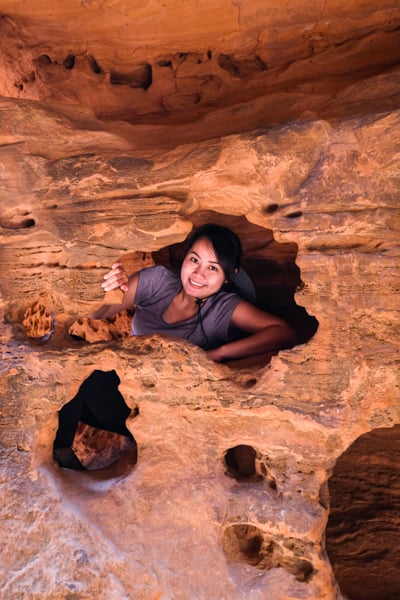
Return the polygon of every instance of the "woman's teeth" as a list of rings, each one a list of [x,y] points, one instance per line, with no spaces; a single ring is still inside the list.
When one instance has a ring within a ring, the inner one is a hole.
[[[204,287],[204,285],[196,282],[190,279],[189,280],[190,284],[196,287]]]

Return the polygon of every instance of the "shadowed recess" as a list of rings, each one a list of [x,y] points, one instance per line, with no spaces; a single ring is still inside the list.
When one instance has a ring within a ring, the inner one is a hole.
[[[128,406],[118,388],[120,380],[115,370],[107,371],[95,370],[81,385],[76,395],[66,404],[62,407],[58,414],[58,428],[54,442],[53,451],[53,457],[60,467],[75,470],[95,470],[104,469],[123,461],[128,469],[137,463],[137,446],[135,438],[126,426],[126,419],[137,415],[139,411],[137,405],[132,411]]]
[[[222,542],[223,549],[229,561],[234,563],[243,562],[265,571],[275,568],[284,568],[299,581],[308,581],[314,575],[314,568],[312,564],[304,555],[304,547],[301,541],[290,538],[286,539],[280,537],[273,536],[252,523],[235,523],[230,525],[223,531]]]
[[[296,243],[278,243],[274,238],[273,231],[248,222],[246,218],[241,216],[224,215],[211,211],[200,211],[190,216],[195,228],[207,222],[223,225],[231,229],[240,237],[243,248],[243,258],[242,265],[254,284],[256,292],[256,304],[262,309],[286,320],[296,332],[300,343],[306,343],[315,333],[319,323],[316,318],[308,314],[304,307],[297,305],[294,298],[295,291],[303,286],[300,270],[296,264],[297,248]],[[162,264],[170,268],[178,269],[182,259],[185,242],[173,245],[152,254],[156,264]]]
[[[339,587],[349,600],[398,600],[400,596],[400,568],[399,563],[400,537],[400,426],[376,429],[360,437],[339,457],[329,482],[330,504],[330,514],[326,531],[326,547]]]
[[[225,454],[224,459],[226,474],[232,477],[238,481],[252,481],[259,480],[261,477],[257,474],[256,463],[257,451],[251,446],[243,444],[228,449]]]

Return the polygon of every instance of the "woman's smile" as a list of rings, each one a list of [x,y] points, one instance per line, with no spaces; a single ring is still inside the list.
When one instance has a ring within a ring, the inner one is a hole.
[[[189,282],[190,284],[200,288],[204,287],[204,284],[199,283],[193,280],[194,279],[189,279]]]
[[[224,283],[225,275],[216,255],[212,244],[204,238],[200,238],[195,243],[185,257],[181,270],[181,279],[184,292],[190,296],[197,298],[204,298],[212,295],[218,292]]]

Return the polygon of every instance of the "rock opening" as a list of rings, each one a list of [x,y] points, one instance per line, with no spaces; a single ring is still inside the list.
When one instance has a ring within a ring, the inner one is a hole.
[[[272,230],[252,224],[243,216],[224,215],[211,211],[200,211],[190,216],[194,227],[209,223],[214,223],[228,227],[240,237],[243,248],[243,268],[254,286],[256,297],[255,302],[261,309],[285,319],[297,333],[299,343],[305,343],[314,335],[318,327],[317,319],[307,313],[306,309],[296,304],[294,294],[303,285],[299,269],[296,263],[297,247],[295,243],[278,243],[274,238]],[[77,320],[69,327],[69,334],[75,338],[95,342],[116,339],[121,339],[130,335],[130,322],[132,315],[125,312],[111,320],[103,321],[101,326],[84,317]],[[156,264],[178,271],[184,254],[185,242],[179,242],[153,252],[141,253],[128,254],[120,258],[130,272]],[[267,366],[274,352],[248,358],[229,361],[225,364],[233,368],[257,368]]]
[[[244,524],[238,523],[230,526],[225,530],[223,544],[225,552],[230,560],[237,562],[244,562],[252,565],[256,565],[260,563],[263,557],[262,552],[261,553],[264,538],[263,533],[257,526],[245,523]]]
[[[76,395],[66,404],[62,407],[58,414],[59,425],[54,442],[53,451],[53,457],[60,467],[81,471],[86,470],[90,471],[104,469],[121,462],[128,468],[136,464],[137,460],[137,445],[132,433],[126,428],[126,418],[138,415],[138,407],[131,411],[118,389],[120,380],[115,371],[103,371],[95,370],[81,385]]]
[[[226,474],[234,478],[239,481],[249,481],[260,480],[261,476],[257,473],[256,462],[257,452],[252,446],[246,445],[238,445],[227,450],[224,456],[224,459]]]
[[[264,570],[275,568],[284,568],[299,581],[309,581],[315,572],[312,564],[304,555],[304,545],[298,540],[285,540],[281,536],[275,537],[251,523],[235,523],[227,527],[223,533],[222,545],[227,558],[232,562],[242,562]]]
[[[296,243],[279,243],[274,238],[273,231],[251,223],[244,217],[237,217],[230,215],[224,215],[211,211],[200,211],[190,216],[195,227],[208,222],[213,222],[230,228],[240,237],[243,248],[243,257],[242,266],[254,284],[256,295],[256,303],[261,309],[284,318],[295,330],[299,339],[299,343],[305,343],[314,335],[318,327],[318,322],[316,317],[309,315],[305,308],[297,305],[294,298],[295,292],[303,285],[299,268],[296,264],[297,248]],[[184,242],[170,246],[152,254],[155,262],[175,269],[179,268],[185,246]],[[262,358],[258,357],[257,364],[269,362],[271,356]],[[269,212],[275,211],[275,205],[270,205]],[[240,360],[238,366],[244,363]]]

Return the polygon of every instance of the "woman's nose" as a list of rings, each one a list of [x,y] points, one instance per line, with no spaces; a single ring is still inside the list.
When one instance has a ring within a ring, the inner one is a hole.
[[[195,269],[195,273],[199,275],[204,276],[204,272],[205,270],[203,266],[198,264],[197,264]]]

